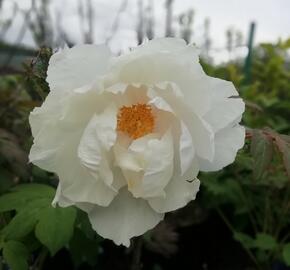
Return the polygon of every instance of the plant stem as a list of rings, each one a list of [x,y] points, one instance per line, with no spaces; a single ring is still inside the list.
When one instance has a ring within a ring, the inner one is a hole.
[[[276,239],[278,239],[279,235],[281,230],[285,224],[285,217],[283,220],[283,217],[287,216],[287,213],[289,209],[289,201],[290,189],[288,188],[287,188],[281,207],[281,212],[280,217],[278,221],[278,223],[276,227],[276,230],[274,234]]]
[[[235,229],[234,228],[226,217],[223,213],[221,209],[217,207],[216,209],[219,215],[227,226],[232,233],[233,235],[235,231]],[[248,255],[257,267],[257,268],[261,270],[262,269],[252,252],[249,249],[245,248],[242,244],[242,246]]]
[[[35,262],[32,268],[34,270],[41,270],[48,254],[48,250],[44,248],[43,248],[40,253]]]
[[[270,203],[270,197],[271,193],[270,188],[267,193],[266,193],[264,205],[264,214],[263,229],[263,233],[271,232],[271,225],[270,227],[271,222],[270,218],[272,213],[271,214]]]
[[[253,227],[255,233],[259,232],[258,231],[258,227],[257,223],[259,223],[255,220],[257,220],[252,213],[253,212],[254,212],[253,208],[252,210],[249,202],[250,201],[247,197],[242,186],[240,186],[241,188],[241,193],[242,199],[244,202],[248,210],[248,216],[251,223]]]
[[[143,241],[142,236],[140,236],[135,239],[133,243],[132,261],[130,270],[141,270],[142,268],[141,259],[142,251]]]

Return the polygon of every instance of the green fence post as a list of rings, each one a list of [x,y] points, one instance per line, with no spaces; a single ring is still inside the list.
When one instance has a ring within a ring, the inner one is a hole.
[[[247,56],[245,60],[244,67],[245,80],[244,80],[246,84],[250,82],[251,78],[251,74],[252,58],[252,54],[254,39],[256,25],[255,22],[252,22],[250,25],[250,30],[249,34],[248,43],[247,48],[248,46],[248,52]]]

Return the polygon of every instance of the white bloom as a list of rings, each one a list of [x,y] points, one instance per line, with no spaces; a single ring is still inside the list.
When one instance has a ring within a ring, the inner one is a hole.
[[[237,152],[244,144],[245,130],[239,124],[244,108],[244,102],[239,98],[230,98],[239,95],[231,82],[207,76],[199,63],[198,53],[195,47],[186,45],[183,40],[172,38],[152,40],[123,56],[113,57],[106,46],[81,45],[55,53],[51,58],[46,77],[50,87],[50,93],[41,107],[34,109],[30,116],[30,120],[34,141],[30,154],[30,161],[44,169],[56,173],[60,180],[54,202],[64,207],[74,205],[87,212],[93,228],[103,237],[111,239],[117,244],[130,245],[130,238],[142,234],[156,225],[164,218],[164,213],[183,207],[191,200],[195,199],[200,183],[197,177],[198,171],[214,171],[222,168],[234,161]]]

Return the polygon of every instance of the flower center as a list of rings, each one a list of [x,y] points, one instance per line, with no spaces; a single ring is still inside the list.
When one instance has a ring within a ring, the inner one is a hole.
[[[120,108],[118,113],[117,120],[117,131],[121,131],[128,134],[131,138],[136,139],[146,135],[153,132],[154,126],[154,117],[152,113],[152,109],[150,105],[144,104],[139,104],[139,103],[128,107],[124,106]]]

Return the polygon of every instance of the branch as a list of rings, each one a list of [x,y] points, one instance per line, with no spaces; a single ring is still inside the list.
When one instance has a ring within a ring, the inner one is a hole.
[[[132,262],[130,270],[140,270],[142,269],[141,258],[143,242],[142,236],[135,238],[133,242],[133,247]]]

